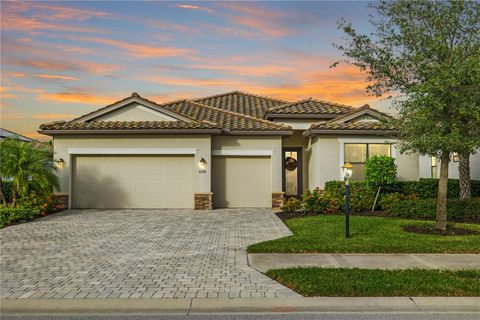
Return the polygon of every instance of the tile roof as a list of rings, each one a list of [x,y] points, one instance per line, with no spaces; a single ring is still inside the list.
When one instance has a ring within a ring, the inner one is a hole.
[[[339,123],[330,121],[311,125],[310,130],[374,130],[391,131],[395,131],[395,127],[391,124],[386,123],[378,121],[359,121],[355,122]]]
[[[311,99],[302,100],[297,102],[290,103],[267,109],[265,113],[266,118],[270,115],[279,114],[308,114],[317,115],[322,114],[343,115],[355,109],[350,106],[339,104],[321,100]]]
[[[226,110],[244,114],[259,118],[263,118],[264,114],[266,110],[275,107],[289,103],[286,101],[238,91],[234,91],[227,93],[211,96],[195,99],[192,101],[206,105]]]
[[[190,101],[186,100],[182,100],[161,105],[161,107],[197,121],[204,120],[218,124],[221,128],[233,131],[289,131],[292,129],[288,126],[242,114]]]
[[[44,131],[55,130],[80,130],[84,131],[93,130],[137,130],[141,129],[146,130],[178,129],[221,129],[217,124],[205,121],[194,121],[190,122],[182,121],[96,121],[86,122],[59,121],[40,125],[40,130]]]

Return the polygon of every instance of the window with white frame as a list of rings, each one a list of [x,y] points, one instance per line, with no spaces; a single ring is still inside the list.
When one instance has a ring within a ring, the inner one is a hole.
[[[344,143],[344,163],[350,162],[353,166],[353,172],[351,180],[364,180],[365,176],[365,164],[366,160],[374,156],[392,156],[392,149],[391,144],[381,143]]]

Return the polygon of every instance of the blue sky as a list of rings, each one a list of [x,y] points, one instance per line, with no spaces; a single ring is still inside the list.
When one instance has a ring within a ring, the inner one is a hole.
[[[356,68],[344,65],[333,69],[328,67],[341,57],[331,42],[341,42],[342,33],[337,29],[337,21],[344,18],[362,32],[369,32],[368,15],[373,13],[366,2],[336,1],[332,2],[186,2],[96,1],[40,2],[2,1],[1,6],[1,106],[1,127],[40,139],[36,131],[41,123],[70,119],[120,99],[135,91],[148,98],[158,102],[194,97],[238,90],[294,101],[310,97],[358,106],[368,103],[376,107],[387,103],[364,94],[365,78]]]

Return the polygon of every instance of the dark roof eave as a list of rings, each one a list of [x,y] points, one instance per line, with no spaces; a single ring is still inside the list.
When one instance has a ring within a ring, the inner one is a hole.
[[[224,131],[223,129],[223,134],[228,135],[242,135],[263,136],[270,136],[274,135],[283,136],[289,136],[293,134],[293,130],[275,130],[255,131],[235,130],[229,130],[225,129]]]
[[[318,114],[307,113],[301,114],[295,114],[289,113],[275,114],[267,113],[265,117],[267,119],[279,119],[279,118],[283,119],[287,118],[296,119],[334,119],[344,114],[326,114],[328,113]]]
[[[336,130],[327,129],[323,130],[309,130],[305,131],[303,135],[307,138],[318,135],[394,135],[398,132],[394,130]]]
[[[222,129],[130,129],[98,130],[92,129],[94,130],[38,130],[38,133],[50,136],[63,135],[76,135],[109,134],[192,134],[196,133],[218,135],[222,133]]]

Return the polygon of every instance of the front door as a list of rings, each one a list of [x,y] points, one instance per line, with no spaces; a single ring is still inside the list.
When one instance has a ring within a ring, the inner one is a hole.
[[[299,196],[303,193],[302,182],[302,147],[287,147],[283,148],[282,169],[282,173],[283,189],[287,197],[295,196]]]

